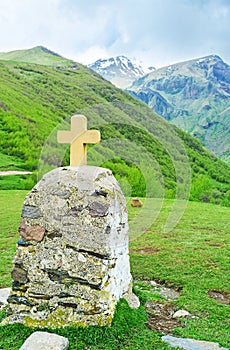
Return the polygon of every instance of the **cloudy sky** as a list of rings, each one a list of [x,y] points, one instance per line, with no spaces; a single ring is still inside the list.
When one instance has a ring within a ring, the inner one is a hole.
[[[230,64],[230,0],[82,0],[0,0],[0,52],[29,48],[39,45],[42,45],[64,56],[86,64],[90,63],[99,58],[106,58],[122,54],[140,60],[145,64],[159,67],[173,63],[212,54],[218,54],[225,61]]]

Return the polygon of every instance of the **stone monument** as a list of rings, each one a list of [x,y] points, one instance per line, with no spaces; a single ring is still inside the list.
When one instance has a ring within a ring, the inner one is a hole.
[[[71,166],[55,169],[45,175],[26,197],[22,210],[22,218],[19,229],[20,237],[17,246],[12,274],[13,281],[12,288],[8,301],[8,313],[5,323],[22,323],[31,327],[46,326],[53,328],[68,325],[86,326],[91,325],[111,325],[117,301],[126,294],[130,297],[132,288],[128,250],[128,227],[126,201],[118,184],[109,169],[84,165],[86,161],[86,143],[98,142],[100,138],[99,132],[91,130],[86,131],[86,118],[82,116],[74,116],[71,121],[72,131],[59,132],[58,136],[59,142],[71,142]]]

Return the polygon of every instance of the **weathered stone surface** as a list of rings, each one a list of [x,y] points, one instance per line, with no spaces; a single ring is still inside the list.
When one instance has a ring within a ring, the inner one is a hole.
[[[170,346],[175,347],[180,347],[181,349],[188,350],[229,350],[226,348],[219,347],[219,344],[217,343],[204,341],[194,340],[196,339],[182,338],[178,338],[171,336],[167,335],[162,337],[162,340],[168,343]]]
[[[66,325],[87,325],[92,324],[107,325],[111,324],[117,301],[126,293],[130,293],[131,279],[128,250],[128,230],[126,202],[119,186],[110,170],[94,167],[83,166],[56,169],[45,175],[27,196],[24,202],[23,214],[28,216],[22,219],[19,230],[22,237],[18,244],[13,262],[15,266],[12,272],[13,282],[12,291],[9,300],[8,316],[4,322],[14,323],[20,322],[32,327],[42,326],[55,327]],[[134,298],[130,297],[134,303]]]
[[[54,189],[53,195],[55,195],[65,199],[69,198],[70,194],[70,191],[68,190],[56,189],[55,191]]]
[[[69,343],[68,339],[53,333],[43,332],[38,331],[34,333],[24,342],[24,343],[20,349],[21,350],[46,350],[48,349],[53,350],[67,350],[69,347]]]
[[[22,219],[20,224],[19,231],[19,232],[21,236],[24,241],[29,241],[31,240],[39,242],[42,241],[43,237],[44,237],[45,231],[44,227],[38,225],[32,226],[27,225],[26,220],[24,219]]]

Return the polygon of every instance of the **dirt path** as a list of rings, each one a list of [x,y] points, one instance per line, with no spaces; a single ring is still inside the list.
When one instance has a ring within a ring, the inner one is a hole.
[[[0,176],[15,175],[23,175],[32,174],[32,172],[26,171],[17,171],[11,170],[9,171],[0,171]]]

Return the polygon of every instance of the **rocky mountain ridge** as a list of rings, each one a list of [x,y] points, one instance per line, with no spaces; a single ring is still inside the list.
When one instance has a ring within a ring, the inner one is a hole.
[[[230,131],[229,127],[230,121],[230,66],[226,63],[217,55],[212,55],[184,62],[172,65],[158,69],[147,75],[136,80],[131,87],[127,91],[135,97],[149,105],[154,111],[166,119],[199,139],[203,145],[226,161],[230,162]]]

